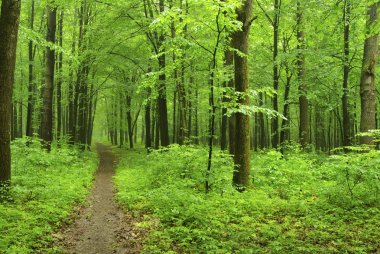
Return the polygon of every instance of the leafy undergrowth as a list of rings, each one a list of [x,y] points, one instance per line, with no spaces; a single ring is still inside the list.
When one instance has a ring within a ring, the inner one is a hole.
[[[164,151],[156,151],[147,156],[144,150],[124,151],[115,178],[118,190],[117,199],[132,211],[144,215],[144,220],[138,226],[151,229],[145,242],[144,253],[343,253],[378,253],[380,249],[380,212],[380,156],[378,152],[363,154],[337,155],[328,157],[314,154],[304,154],[295,149],[282,157],[280,153],[272,151],[255,154],[252,159],[253,187],[244,193],[238,193],[231,187],[232,165],[231,158],[222,153],[216,153],[214,161],[214,166],[209,179],[212,185],[212,192],[204,194],[205,167],[207,159],[207,151],[203,148],[174,146]]]
[[[87,152],[82,153],[67,149],[54,150],[50,153],[41,150],[38,144],[27,148],[23,139],[12,145],[12,164],[13,168],[12,185],[8,195],[0,194],[3,200],[0,204],[0,253],[24,253],[22,254],[41,252],[46,253],[45,246],[52,241],[51,233],[69,219],[69,215],[76,203],[83,201],[91,185],[93,176],[97,163],[96,154]]]

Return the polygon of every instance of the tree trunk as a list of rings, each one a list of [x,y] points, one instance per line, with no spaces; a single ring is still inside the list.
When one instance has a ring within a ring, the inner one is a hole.
[[[290,133],[290,120],[289,103],[289,99],[291,83],[291,75],[288,66],[286,66],[286,71],[287,79],[285,88],[284,99],[283,115],[285,119],[282,120],[281,130],[280,135],[280,144],[282,144],[287,140],[289,139]]]
[[[278,53],[279,30],[279,10],[280,12],[279,0],[274,0],[274,9],[273,30],[274,30],[273,37],[273,48],[274,46],[273,53],[273,87],[275,92],[273,96],[273,108],[275,112],[278,112],[278,95],[277,95],[279,84],[279,75],[277,59]],[[270,120],[272,120],[271,124],[272,140],[272,147],[276,149],[278,148],[279,137],[278,122],[278,118],[279,117],[275,116]]]
[[[196,98],[195,113],[194,111],[195,115],[195,144],[198,145],[199,145],[199,122],[198,111],[198,107],[199,103],[198,102],[199,98],[199,94],[198,87],[196,87],[196,92],[195,94]]]
[[[131,106],[131,100],[132,100],[130,95],[127,95],[126,101],[127,111],[127,118],[128,132],[130,147],[132,150],[134,146],[133,141],[133,125],[132,121]]]
[[[13,89],[14,76],[16,57],[16,51],[18,34],[21,0],[2,0],[0,22],[0,103],[0,185],[9,184],[11,177],[11,156],[10,145],[11,119],[12,109],[11,104]]]
[[[68,116],[68,125],[69,143],[70,145],[74,145],[75,141],[76,119],[76,115],[77,107],[76,109],[77,101],[77,94],[75,89],[76,89],[76,84],[74,87],[73,82],[74,79],[73,76],[74,75],[72,70],[71,69],[69,75],[68,94],[68,98],[69,102],[68,111],[69,111]],[[76,47],[76,35],[75,28],[72,35],[72,46],[71,51],[72,55],[74,55]],[[75,27],[77,24],[77,11],[75,11],[74,15],[74,19],[73,26]],[[70,66],[73,62],[72,59],[71,61],[70,59]]]
[[[222,116],[221,137],[221,150],[226,150],[227,148],[227,131],[228,123],[231,122],[232,125],[233,119],[229,121],[229,117],[225,114],[227,114],[227,107],[223,107],[222,110]],[[233,61],[234,55],[232,51],[227,49],[224,53],[225,65],[227,68],[233,66]],[[231,77],[229,81],[225,82],[226,83],[224,85],[226,89],[228,87],[233,89],[234,87],[234,81],[232,77]],[[229,141],[230,145],[230,147],[234,147],[234,135],[232,135],[231,131],[235,131],[233,127],[231,127],[230,135],[231,137]],[[223,102],[226,103],[230,100],[226,97],[226,92],[224,92],[223,95]],[[234,149],[230,150],[232,153]],[[234,118],[231,116],[230,118]]]
[[[154,147],[155,149],[159,149],[160,141],[160,125],[158,109],[158,101],[157,104],[156,111],[155,128],[155,142]]]
[[[43,112],[41,125],[42,129],[41,137],[43,141],[43,147],[49,151],[51,150],[51,143],[53,139],[53,101],[54,79],[55,57],[55,49],[46,46],[45,65],[45,85],[43,95]],[[56,21],[56,7],[54,7],[49,4],[47,8],[47,38],[46,36],[47,41],[51,43],[55,43]]]
[[[245,0],[243,6],[237,10],[237,18],[243,25],[241,31],[236,31],[233,35],[233,45],[236,50],[238,50],[244,54],[244,56],[237,54],[234,55],[235,69],[235,84],[237,92],[244,93],[248,91],[249,85],[249,78],[248,61],[247,57],[249,48],[249,33],[252,21],[252,0]],[[236,120],[236,128],[235,132],[236,138],[235,154],[234,158],[235,164],[235,169],[233,179],[234,184],[239,191],[243,191],[246,187],[250,185],[250,117],[240,112],[235,114]],[[243,96],[239,96],[238,103],[243,106],[249,106],[250,102],[248,96],[244,95]]]
[[[344,3],[343,19],[344,23],[344,51],[343,84],[342,106],[343,120],[343,146],[347,146],[351,145],[350,122],[350,116],[348,100],[348,95],[349,91],[348,84],[350,68],[350,61],[349,57],[350,51],[350,42],[349,38],[350,32],[350,12],[351,8],[350,4],[350,0],[345,0]]]
[[[375,78],[376,74],[375,69],[379,52],[378,51],[378,32],[374,34],[373,27],[377,24],[378,18],[378,14],[377,9],[379,5],[378,3],[375,3],[369,7],[368,14],[369,18],[367,22],[367,37],[365,41],[362,68],[361,81],[360,85],[361,107],[361,111],[360,132],[366,132],[372,130],[376,128],[376,95]],[[364,136],[360,138],[360,143],[369,145],[373,144],[373,137]]]
[[[31,137],[33,136],[33,114],[35,101],[35,97],[34,90],[35,90],[34,85],[33,69],[34,65],[33,45],[33,41],[29,40],[28,46],[29,68],[29,74],[28,95],[28,102],[27,115],[26,132],[26,136]],[[32,31],[34,28],[34,24],[35,6],[35,2],[36,1],[32,0],[31,5],[31,7],[29,19],[29,27]]]
[[[124,130],[123,126],[124,118],[123,106],[124,106],[122,102],[123,102],[123,98],[122,93],[120,93],[119,98],[119,140],[120,140],[119,144],[120,149],[124,144]]]
[[[305,39],[303,15],[303,9],[300,1],[297,1],[297,32],[298,46],[297,44],[298,52],[298,57],[297,61],[298,69],[299,96],[299,115],[300,119],[299,130],[299,135],[300,143],[303,148],[306,148],[310,142],[310,137],[309,114],[308,110],[309,106],[307,95],[307,88],[305,72],[305,58],[303,50],[305,49]]]
[[[152,147],[151,130],[151,102],[149,98],[151,93],[150,89],[148,89],[148,100],[145,106],[145,147],[146,149],[150,149]]]
[[[166,61],[165,53],[162,53],[158,58],[160,71],[158,89],[159,94],[158,99],[159,124],[160,132],[161,146],[168,146],[170,143],[169,139],[168,124],[167,106],[166,91],[166,77],[165,73]],[[159,0],[159,9],[162,14],[165,10],[165,0]],[[159,48],[162,46],[165,40],[165,35],[161,34],[159,38]]]
[[[58,69],[57,90],[57,134],[56,132],[58,144],[59,143],[61,138],[62,120],[62,91],[63,73],[62,69],[63,65],[63,55],[62,51],[60,51],[58,57]],[[62,11],[60,12],[59,25],[59,45],[62,49],[63,41],[63,24],[64,12]]]

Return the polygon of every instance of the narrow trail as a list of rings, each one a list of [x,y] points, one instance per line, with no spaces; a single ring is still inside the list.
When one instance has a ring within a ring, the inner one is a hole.
[[[60,244],[65,253],[78,254],[103,254],[118,253],[122,254],[131,253],[140,253],[141,245],[139,242],[139,232],[132,226],[135,219],[127,213],[124,213],[114,201],[114,190],[112,182],[112,176],[114,175],[116,164],[116,157],[108,147],[101,144],[97,144],[97,149],[100,159],[100,163],[96,174],[93,188],[91,194],[88,196],[86,206],[81,209],[75,222],[67,228],[63,229],[61,237]]]

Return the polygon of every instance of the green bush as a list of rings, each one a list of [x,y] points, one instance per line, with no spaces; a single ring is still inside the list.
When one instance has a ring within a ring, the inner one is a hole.
[[[12,184],[6,199],[0,203],[0,253],[34,253],[41,250],[52,240],[51,233],[65,222],[73,208],[73,204],[83,201],[92,182],[93,174],[96,168],[97,163],[97,159],[93,153],[81,153],[64,148],[47,153],[39,148],[39,144],[31,144],[30,147],[25,146],[25,140],[18,140],[12,146]]]
[[[212,191],[206,195],[204,188],[207,157],[207,148],[181,146],[174,146],[164,150],[155,151],[148,156],[144,150],[127,151],[128,155],[122,155],[115,179],[118,191],[117,196],[120,202],[134,212],[144,214],[144,220],[137,225],[150,230],[144,246],[145,253],[337,253],[372,253],[380,249],[379,241],[380,233],[377,229],[380,225],[378,190],[379,184],[378,171],[379,153],[328,156],[302,153],[299,149],[293,149],[284,155],[276,151],[262,152],[253,155],[252,164],[253,188],[243,193],[236,192],[231,185],[233,165],[230,156],[217,152],[214,158],[211,177]]]

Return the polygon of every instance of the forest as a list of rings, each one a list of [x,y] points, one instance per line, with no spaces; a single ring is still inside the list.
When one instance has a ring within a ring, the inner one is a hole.
[[[365,253],[380,253],[380,103],[379,66],[380,0],[1,0],[0,29],[0,254],[55,253]]]

